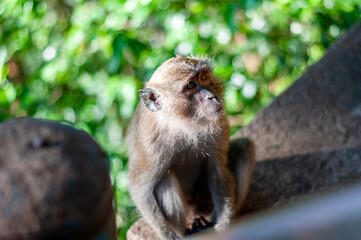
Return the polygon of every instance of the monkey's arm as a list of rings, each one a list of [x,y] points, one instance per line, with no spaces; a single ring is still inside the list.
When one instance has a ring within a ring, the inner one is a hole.
[[[177,235],[169,225],[159,205],[155,195],[155,191],[157,184],[161,179],[161,174],[152,174],[148,173],[144,174],[138,178],[137,184],[131,184],[130,191],[133,199],[136,204],[142,215],[149,224],[162,239],[173,240],[179,239],[178,235]]]
[[[234,214],[234,203],[235,187],[235,183],[231,173],[225,165],[226,159],[223,159],[224,155],[220,156],[221,160],[217,159],[213,159],[212,163],[214,163],[210,165],[209,183],[212,197],[215,209],[215,213],[213,221],[216,223],[215,228],[217,232],[223,232],[228,229],[232,218]]]

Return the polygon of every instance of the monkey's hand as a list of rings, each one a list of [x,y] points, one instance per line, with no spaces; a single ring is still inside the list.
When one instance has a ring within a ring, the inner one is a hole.
[[[193,222],[192,226],[186,229],[186,235],[190,235],[195,233],[204,231],[214,226],[214,223],[208,221],[205,217],[201,216],[199,218],[195,218]]]

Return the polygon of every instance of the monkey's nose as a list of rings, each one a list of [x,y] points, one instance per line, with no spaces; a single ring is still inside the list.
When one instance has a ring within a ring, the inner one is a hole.
[[[203,87],[200,91],[200,93],[203,97],[208,99],[211,100],[217,97],[212,93],[206,89],[204,88]]]
[[[217,100],[216,94],[215,96],[213,93],[209,92],[210,93],[206,96],[208,100]]]

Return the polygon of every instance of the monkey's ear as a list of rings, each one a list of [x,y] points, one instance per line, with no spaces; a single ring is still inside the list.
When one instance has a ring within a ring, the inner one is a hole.
[[[154,90],[150,88],[145,88],[147,89],[143,89],[139,90],[140,96],[143,102],[148,109],[154,112],[155,112],[161,109],[160,98],[159,100],[160,94],[158,93]]]

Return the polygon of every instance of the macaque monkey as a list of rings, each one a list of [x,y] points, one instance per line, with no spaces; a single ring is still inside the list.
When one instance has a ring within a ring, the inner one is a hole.
[[[237,139],[230,144],[236,147],[229,149],[229,124],[224,110],[223,85],[213,73],[208,59],[178,56],[163,63],[155,72],[140,94],[142,102],[138,105],[127,134],[126,141],[129,157],[129,187],[132,198],[147,222],[162,239],[181,239],[190,231],[187,227],[191,221],[212,223],[212,227],[219,233],[227,230],[233,217],[240,207],[246,195],[254,162],[254,151],[252,142],[247,139]],[[232,157],[229,160],[227,154]]]

